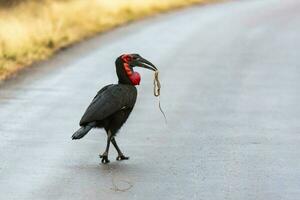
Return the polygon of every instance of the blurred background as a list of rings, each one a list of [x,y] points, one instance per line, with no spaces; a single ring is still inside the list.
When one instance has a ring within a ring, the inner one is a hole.
[[[0,0],[0,80],[8,77],[24,67],[29,65],[36,61],[47,58],[56,51],[73,43],[83,39],[125,23],[161,12],[198,3],[215,2],[215,0],[166,0],[162,1],[156,0],[112,0],[110,1],[104,0],[11,0]]]

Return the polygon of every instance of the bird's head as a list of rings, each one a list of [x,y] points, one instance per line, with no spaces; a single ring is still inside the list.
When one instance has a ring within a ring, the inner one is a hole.
[[[123,54],[116,59],[116,71],[119,79],[119,83],[137,85],[139,85],[141,78],[140,74],[139,73],[134,71],[133,68],[136,67],[140,67],[155,71],[158,69],[150,62],[142,57],[138,54]]]

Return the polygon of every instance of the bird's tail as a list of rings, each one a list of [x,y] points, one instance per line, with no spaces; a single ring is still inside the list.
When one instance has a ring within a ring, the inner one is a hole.
[[[93,128],[94,124],[91,123],[85,126],[83,126],[75,132],[72,136],[72,140],[80,139],[82,138]]]

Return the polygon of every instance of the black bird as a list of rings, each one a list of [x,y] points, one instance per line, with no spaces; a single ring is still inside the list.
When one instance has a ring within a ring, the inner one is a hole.
[[[109,163],[108,154],[111,141],[118,153],[117,160],[126,160],[130,158],[125,156],[124,155],[118,146],[115,139],[116,134],[118,131],[126,121],[134,107],[137,96],[137,90],[135,85],[139,85],[141,79],[139,73],[134,71],[132,67],[141,67],[156,71],[157,69],[153,64],[137,54],[125,54],[118,57],[115,62],[118,79],[118,84],[111,84],[104,87],[100,90],[89,105],[81,119],[79,125],[82,127],[72,135],[72,139],[80,139],[86,135],[92,128],[104,128],[107,133],[107,143],[106,148],[103,154],[99,155],[102,159],[102,163]]]

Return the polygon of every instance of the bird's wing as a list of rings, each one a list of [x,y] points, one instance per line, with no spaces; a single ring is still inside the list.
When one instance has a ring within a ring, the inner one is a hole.
[[[108,85],[101,89],[94,98],[90,105],[88,107],[80,121],[81,126],[91,122],[98,121],[100,121],[111,115],[119,110],[121,110],[127,103],[126,96],[129,94],[126,94],[127,91],[117,85]]]
[[[102,95],[104,91],[108,89],[110,87],[114,85],[112,84],[105,86],[97,92],[96,96],[94,97],[90,105],[89,105],[90,107],[93,103],[97,102],[97,101],[101,95]]]

